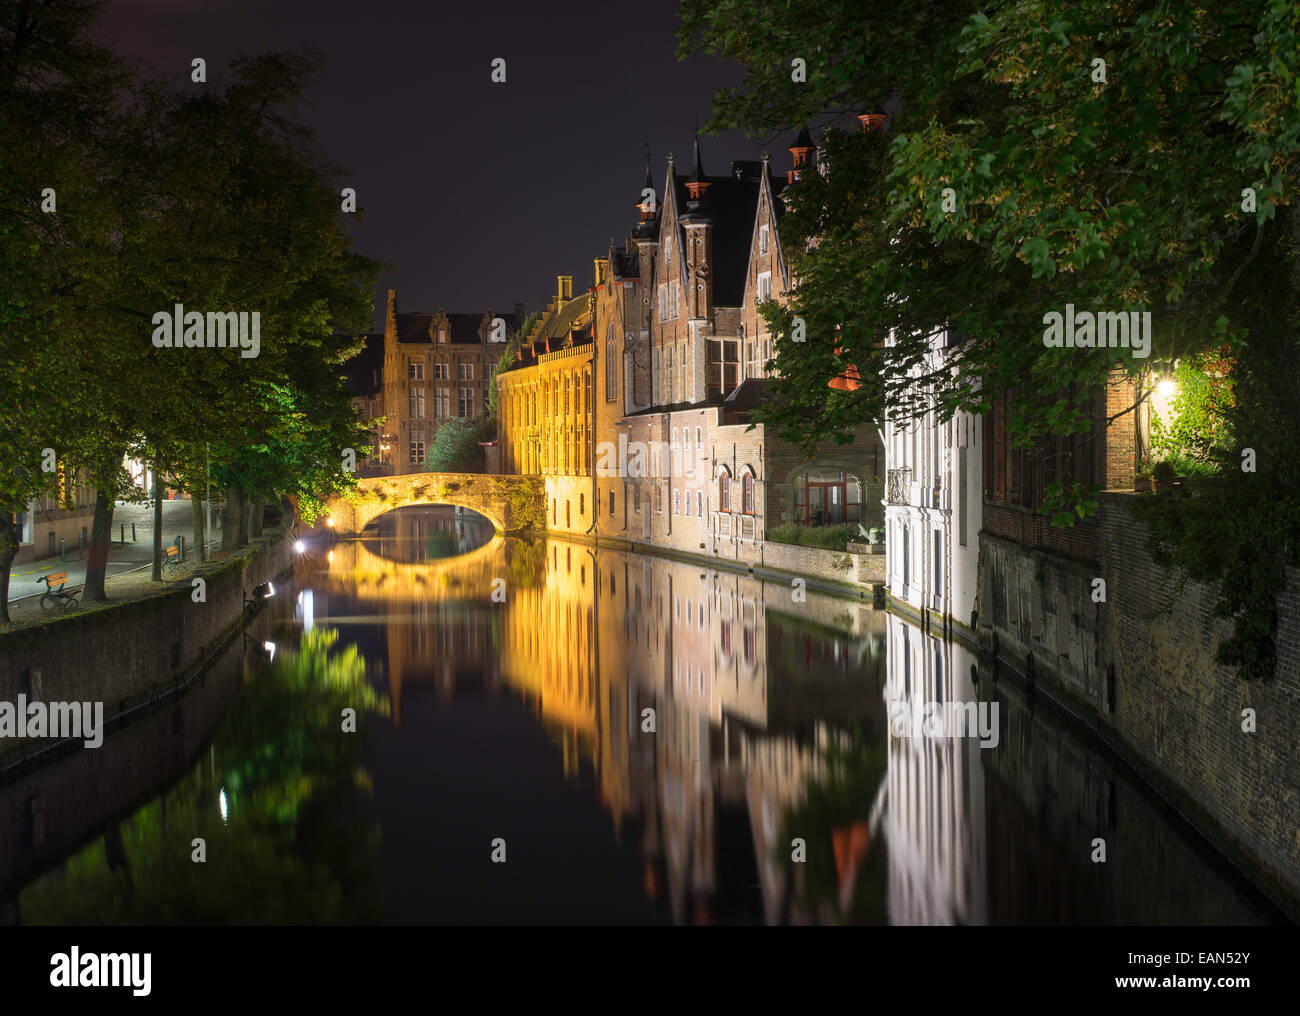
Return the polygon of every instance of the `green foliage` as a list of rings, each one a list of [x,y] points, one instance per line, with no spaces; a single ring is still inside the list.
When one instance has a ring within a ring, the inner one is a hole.
[[[90,921],[133,924],[321,923],[372,919],[377,829],[364,818],[370,780],[361,760],[372,718],[389,714],[390,704],[365,679],[365,664],[354,645],[339,651],[337,631],[318,629],[304,633],[298,650],[287,652],[251,675],[192,774],[22,893],[23,918],[33,924],[82,924]],[[191,838],[205,839],[208,859],[202,865],[191,862]],[[356,709],[357,733],[341,733],[342,710]]]
[[[0,7],[0,264],[0,479],[0,576],[8,574],[8,522],[52,477],[38,468],[43,447],[55,449],[62,467],[86,467],[97,491],[118,495],[123,453],[143,455],[182,489],[207,494],[210,482],[273,500],[286,493],[318,500],[348,486],[341,449],[364,447],[335,366],[357,349],[353,335],[367,326],[379,264],[351,252],[334,182],[342,171],[322,156],[310,131],[295,120],[294,108],[318,71],[319,54],[267,54],[233,61],[228,78],[199,90],[137,75],[89,41],[98,4],[74,1],[54,4],[17,3]],[[260,316],[260,355],[241,358],[239,348],[158,348],[153,345],[154,315],[179,303],[190,312],[257,312]],[[56,211],[40,206],[44,187],[55,189]]]
[[[1097,496],[1100,492],[1100,486],[1056,482],[1045,485],[1043,500],[1038,509],[1039,514],[1051,515],[1051,525],[1060,528],[1069,528],[1075,521],[1095,515],[1099,507]]]
[[[762,417],[785,437],[810,445],[883,417],[983,412],[1007,394],[1012,446],[1035,449],[1044,437],[1091,431],[1088,400],[1101,394],[1113,369],[1141,377],[1148,361],[1113,351],[1045,347],[1044,313],[1065,309],[1152,312],[1152,361],[1234,360],[1231,404],[1211,413],[1216,397],[1198,398],[1216,427],[1175,451],[1207,463],[1221,475],[1193,476],[1187,497],[1136,499],[1166,560],[1220,586],[1219,610],[1236,626],[1220,657],[1259,677],[1271,668],[1273,615],[1286,564],[1297,565],[1300,364],[1294,337],[1300,329],[1300,276],[1292,237],[1300,234],[1300,49],[1292,0],[1042,4],[1041,0],[920,2],[886,16],[858,0],[682,0],[678,55],[702,52],[738,62],[745,73],[744,87],[717,93],[710,129],[743,128],[755,137],[817,123],[829,126],[818,142],[828,173],[807,173],[787,191],[781,238],[795,284],[786,308],[764,308],[776,342],[776,369]],[[1057,525],[1068,525],[1096,511],[1092,489],[1064,482],[1041,506]],[[903,97],[886,135],[857,131],[855,113],[881,111],[893,96]],[[959,336],[941,368],[928,353],[929,337],[947,327]],[[827,389],[852,364],[864,382],[854,393]],[[791,87],[790,58],[808,60],[808,81]],[[1253,448],[1261,464],[1256,474],[1241,471],[1241,448]],[[806,323],[807,342],[788,339],[796,314]],[[1175,439],[1182,446],[1197,426],[1195,411]],[[1108,62],[1105,82],[1091,77],[1095,58]],[[1257,207],[1242,208],[1249,187]]]
[[[1159,414],[1152,417],[1151,447],[1153,452],[1174,462],[1177,476],[1212,471],[1209,464],[1216,450],[1231,447],[1233,441],[1230,412],[1233,404],[1232,361],[1211,355],[1186,359],[1179,363],[1172,376],[1176,389],[1170,401],[1171,420],[1167,423]]]
[[[483,451],[479,446],[479,442],[492,440],[496,434],[496,419],[491,417],[481,417],[470,420],[452,417],[439,424],[423,464],[427,470],[437,472],[481,472],[483,467]]]
[[[526,317],[518,332],[511,336],[497,363],[489,389],[487,409],[487,415],[493,417],[498,415],[498,393],[495,379],[500,374],[512,369],[517,362],[517,354],[522,341],[534,329],[541,318],[540,313],[534,312]]]
[[[776,542],[841,551],[845,549],[848,542],[858,537],[857,524],[822,526],[806,526],[798,524],[786,524],[767,528],[767,539]]]
[[[823,759],[822,773],[808,780],[800,803],[782,816],[780,834],[774,846],[775,859],[792,877],[802,869],[804,889],[812,899],[839,909],[841,876],[835,853],[835,837],[868,826],[871,808],[888,769],[885,741],[869,742],[858,732],[848,745],[832,748]],[[854,889],[846,916],[860,923],[887,924],[885,892],[887,865],[884,844],[877,839],[867,843],[867,854],[854,882]],[[791,860],[791,841],[801,837],[806,843],[806,861],[800,865]]]

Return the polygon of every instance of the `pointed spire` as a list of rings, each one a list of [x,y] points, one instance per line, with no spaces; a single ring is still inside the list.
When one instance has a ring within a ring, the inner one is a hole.
[[[646,144],[646,165],[643,188],[638,200],[638,207],[640,211],[640,219],[633,232],[634,237],[640,240],[647,240],[655,234],[657,221],[660,209],[660,196],[654,185],[650,150]],[[614,244],[611,238],[611,249]]]
[[[689,195],[689,211],[698,211],[707,200],[706,191],[711,185],[703,169],[698,133],[694,137],[694,166],[691,174],[685,182]]]
[[[694,164],[692,172],[687,181],[688,186],[692,183],[707,183],[702,165],[698,132],[694,136]]]

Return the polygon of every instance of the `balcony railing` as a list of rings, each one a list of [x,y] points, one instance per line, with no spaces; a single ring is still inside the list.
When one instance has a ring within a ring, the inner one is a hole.
[[[909,491],[911,479],[911,469],[909,467],[886,470],[886,487],[887,503],[891,505],[909,505]]]

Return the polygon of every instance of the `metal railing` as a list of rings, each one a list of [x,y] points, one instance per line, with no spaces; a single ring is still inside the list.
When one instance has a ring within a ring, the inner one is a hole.
[[[886,471],[886,493],[887,503],[891,505],[909,505],[909,490],[911,479],[911,470],[909,466],[905,468],[890,469]]]

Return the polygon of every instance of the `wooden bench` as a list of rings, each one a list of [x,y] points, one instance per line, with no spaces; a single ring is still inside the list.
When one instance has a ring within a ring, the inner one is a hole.
[[[165,557],[163,563],[164,568],[178,569],[181,564],[178,547],[171,545],[165,548]]]
[[[71,608],[79,606],[76,598],[83,586],[77,586],[66,588],[68,573],[64,571],[41,576],[38,580],[46,583],[47,591],[42,595],[40,603],[42,609],[49,610],[56,606]]]

